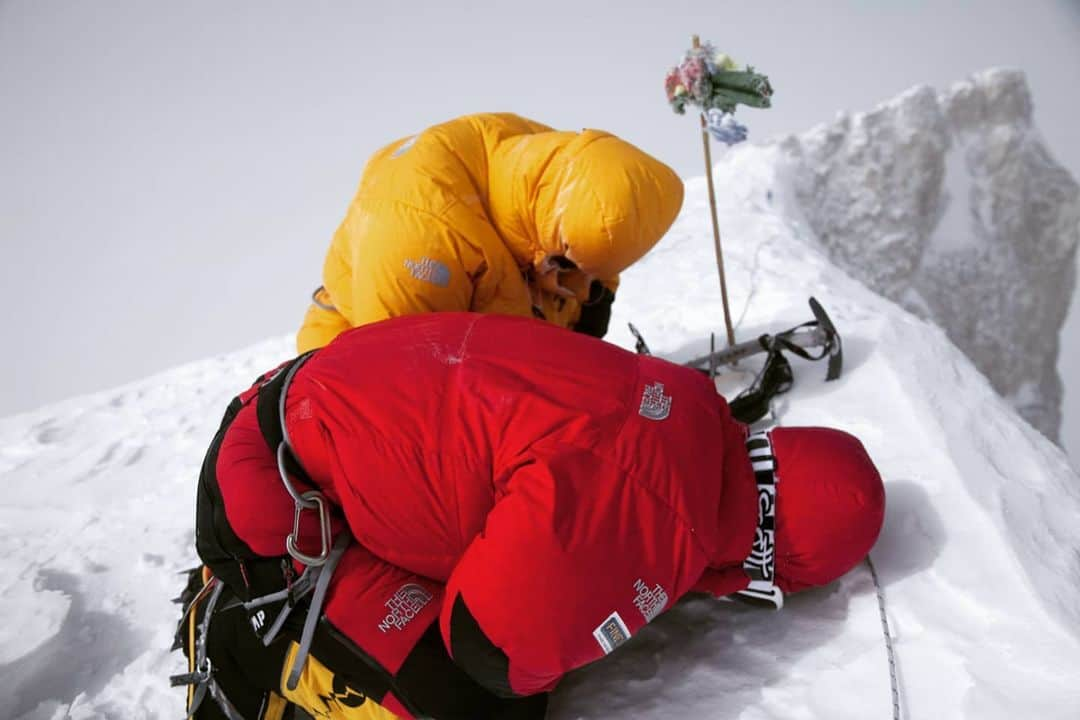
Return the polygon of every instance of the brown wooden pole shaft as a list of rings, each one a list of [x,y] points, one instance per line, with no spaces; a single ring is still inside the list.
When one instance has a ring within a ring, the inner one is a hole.
[[[703,112],[700,116],[702,137],[705,159],[707,180],[715,251],[719,276],[726,331],[729,346],[735,346],[735,338],[730,314],[720,234],[718,223],[712,168],[710,145],[705,116]]]

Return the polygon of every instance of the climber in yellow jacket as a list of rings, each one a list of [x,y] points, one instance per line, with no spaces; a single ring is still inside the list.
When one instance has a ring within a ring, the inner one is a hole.
[[[605,334],[619,274],[652,248],[672,224],[683,202],[683,183],[669,167],[630,144],[604,131],[562,132],[512,114],[476,114],[452,120],[386,146],[371,157],[345,218],[335,233],[324,263],[322,285],[315,293],[296,341],[301,352],[325,345],[345,329],[392,317],[432,311],[470,311],[541,317],[556,324],[600,337]]]

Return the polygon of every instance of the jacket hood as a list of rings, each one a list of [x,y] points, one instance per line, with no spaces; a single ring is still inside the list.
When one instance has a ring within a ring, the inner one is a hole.
[[[776,428],[769,433],[776,464],[776,583],[786,593],[827,584],[839,578],[866,557],[881,531],[884,517],[885,493],[880,475],[860,441],[849,433],[829,428],[806,427],[802,428]]]
[[[584,273],[608,282],[647,253],[666,232],[681,209],[684,184],[671,168],[621,139],[603,131],[587,130],[580,133],[555,131],[514,137],[500,142],[492,156],[489,171],[489,206],[494,224],[521,266],[542,269],[547,258],[560,255],[569,259]]]

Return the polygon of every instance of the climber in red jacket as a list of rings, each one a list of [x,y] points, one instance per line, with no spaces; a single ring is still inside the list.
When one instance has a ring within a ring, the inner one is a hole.
[[[544,716],[545,696],[564,674],[612,651],[689,591],[705,591],[720,596],[741,592],[779,604],[783,594],[832,582],[865,557],[882,527],[885,490],[860,441],[845,433],[825,428],[782,428],[749,436],[702,373],[530,319],[441,312],[392,320],[348,331],[328,346],[282,366],[233,402],[206,459],[199,485],[197,547],[213,578],[202,590],[184,639],[194,660],[188,682],[230,702],[243,717],[286,717],[290,702],[321,718],[536,718]],[[219,670],[217,682],[196,675],[204,656]],[[216,643],[213,628],[220,623],[238,636]]]

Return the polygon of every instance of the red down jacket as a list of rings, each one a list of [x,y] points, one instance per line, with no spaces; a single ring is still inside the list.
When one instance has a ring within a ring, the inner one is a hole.
[[[348,331],[312,356],[294,375],[284,403],[285,425],[295,456],[314,485],[340,510],[338,529],[347,526],[355,540],[335,574],[325,611],[329,622],[393,676],[425,632],[438,620],[449,653],[480,685],[501,696],[520,696],[552,689],[564,673],[599,658],[611,649],[611,622],[631,635],[693,588],[726,595],[748,585],[741,565],[751,550],[758,518],[756,484],[744,443],[746,433],[704,375],[656,358],[636,355],[603,342],[532,319],[441,312],[400,318]],[[242,409],[225,435],[216,458],[216,477],[229,526],[257,556],[279,557],[293,521],[293,503],[284,490],[252,404]],[[881,482],[857,440],[849,467],[872,480],[868,488],[827,502],[868,518],[852,535],[850,547],[832,553],[826,570],[800,574],[798,547],[780,543],[785,517],[778,513],[778,553],[790,556],[790,589],[831,581],[863,557],[881,528]],[[405,717],[407,709],[392,698],[383,704]],[[317,545],[309,523],[301,544]]]

